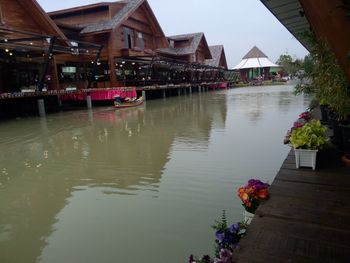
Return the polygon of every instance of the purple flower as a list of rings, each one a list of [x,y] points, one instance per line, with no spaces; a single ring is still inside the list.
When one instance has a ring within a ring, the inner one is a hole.
[[[219,254],[220,258],[223,263],[227,263],[231,262],[232,258],[232,254],[229,250],[225,249],[221,249]]]
[[[240,227],[239,223],[235,223],[237,224],[232,224],[229,229],[231,233],[237,233],[239,231]]]
[[[225,233],[224,233],[219,230],[217,231],[216,231],[215,235],[218,240],[222,242],[225,238]]]

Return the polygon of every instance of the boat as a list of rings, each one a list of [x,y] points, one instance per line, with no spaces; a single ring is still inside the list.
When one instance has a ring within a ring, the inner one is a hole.
[[[123,102],[116,102],[115,100],[114,104],[114,108],[116,108],[120,109],[134,107],[142,105],[144,102],[144,101],[143,97],[142,97],[138,98],[139,99]]]

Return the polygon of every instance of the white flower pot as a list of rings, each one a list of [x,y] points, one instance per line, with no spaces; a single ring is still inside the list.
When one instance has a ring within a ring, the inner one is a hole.
[[[243,214],[244,216],[244,224],[245,222],[248,226],[250,224],[254,216],[254,214],[246,211],[245,210]]]
[[[311,167],[314,171],[316,167],[316,159],[318,150],[314,150],[298,149],[294,149],[295,155],[296,164],[296,168],[303,167]]]

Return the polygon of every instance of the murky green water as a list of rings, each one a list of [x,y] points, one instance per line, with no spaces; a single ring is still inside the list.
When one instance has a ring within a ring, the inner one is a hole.
[[[307,107],[308,99],[292,95],[290,86],[237,89],[150,101],[143,107],[118,111],[111,108],[97,108],[90,112],[86,110],[49,115],[45,120],[34,118],[16,120],[0,123],[0,262],[87,263],[127,262],[174,263],[186,262],[189,254],[213,253],[213,230],[209,227],[220,215],[222,210],[226,209],[230,222],[241,220],[243,211],[235,191],[250,178],[272,181],[289,149],[282,144],[283,137],[299,113]]]

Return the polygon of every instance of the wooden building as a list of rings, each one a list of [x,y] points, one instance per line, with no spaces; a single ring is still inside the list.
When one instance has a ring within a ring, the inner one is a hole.
[[[212,58],[213,59],[207,59],[205,60],[205,64],[210,66],[223,68],[224,69],[228,69],[226,57],[223,45],[218,45],[214,46],[209,46],[210,51]]]
[[[205,37],[204,33],[191,33],[193,34],[188,34],[172,36],[167,37],[169,43],[169,47],[165,48],[161,48],[157,50],[158,55],[165,57],[178,60],[189,63],[193,63],[204,64],[207,59],[212,59],[211,53]]]
[[[99,57],[98,68],[100,73],[95,76],[99,87],[107,87],[124,86],[125,76],[122,74],[128,66],[128,72],[137,72],[142,70],[142,65],[134,61],[129,63],[127,59],[142,58],[150,60],[155,54],[155,50],[159,48],[167,48],[168,44],[167,40],[154,14],[146,0],[127,0],[118,2],[106,3],[101,3],[73,8],[53,12],[49,13],[50,16],[64,33],[71,38],[86,42],[91,42],[103,46]],[[91,61],[83,61],[83,66],[80,60],[71,60],[66,56],[61,56],[57,58],[57,64],[62,65],[74,65],[78,70]]]
[[[54,36],[61,39],[60,41],[63,46],[67,46],[64,40],[65,36],[37,3],[35,0],[0,0],[0,93],[10,92],[14,92],[35,87],[45,75],[43,73],[48,49],[50,45],[50,37]],[[53,67],[49,67],[47,74],[47,82],[50,87],[57,82],[57,75]]]

